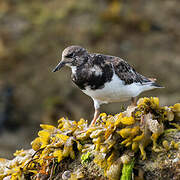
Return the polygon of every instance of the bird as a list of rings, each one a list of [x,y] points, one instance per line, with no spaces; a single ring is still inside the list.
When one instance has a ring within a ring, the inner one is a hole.
[[[97,53],[90,53],[84,48],[75,44],[64,49],[62,53],[62,58],[58,64],[53,70],[53,72],[59,71],[62,67],[66,66],[70,67],[72,72],[71,77],[72,81],[87,95],[91,97],[94,103],[94,116],[91,122],[90,126],[94,126],[98,118],[100,113],[100,105],[104,104],[116,102],[121,102],[131,100],[132,105],[136,105],[136,98],[140,93],[157,88],[164,88],[156,83],[156,79],[152,78],[148,78],[144,76],[139,73],[130,65],[126,61],[119,57],[108,55],[101,54]]]

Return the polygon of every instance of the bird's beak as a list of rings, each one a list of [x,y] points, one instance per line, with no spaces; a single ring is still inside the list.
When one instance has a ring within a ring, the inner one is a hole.
[[[60,61],[60,63],[54,68],[52,72],[55,72],[59,70],[63,67],[64,67],[65,63],[64,61]]]

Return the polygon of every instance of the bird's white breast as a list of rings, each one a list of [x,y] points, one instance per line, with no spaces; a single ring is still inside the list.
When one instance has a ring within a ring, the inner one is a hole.
[[[139,83],[133,83],[129,85],[125,85],[123,81],[119,79],[119,77],[114,73],[112,80],[110,82],[106,82],[104,87],[102,89],[92,90],[88,87],[86,87],[86,90],[83,90],[84,93],[90,96],[94,99],[98,100],[105,103],[112,102],[118,102],[125,101],[131,98],[131,97],[135,97],[139,95],[142,91],[149,90],[150,88],[143,86]]]
[[[75,74],[77,70],[77,67],[75,66],[70,66],[71,69],[73,74]]]

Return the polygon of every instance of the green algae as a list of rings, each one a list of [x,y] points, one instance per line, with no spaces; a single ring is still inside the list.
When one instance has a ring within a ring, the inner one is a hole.
[[[91,153],[88,151],[86,154],[82,154],[81,158],[81,162],[82,164],[87,163],[91,161]]]
[[[134,159],[132,160],[128,163],[127,164],[123,164],[122,173],[120,180],[131,180],[132,178],[132,174],[135,161]]]

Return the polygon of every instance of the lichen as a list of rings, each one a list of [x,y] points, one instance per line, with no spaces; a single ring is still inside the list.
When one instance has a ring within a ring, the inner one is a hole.
[[[38,136],[31,144],[33,149],[29,150],[20,150],[13,154],[17,157],[10,161],[4,159],[0,159],[0,178],[9,177],[13,180],[26,178],[33,179],[41,177],[52,178],[58,173],[58,166],[67,161],[73,162],[80,157],[82,164],[92,162],[96,164],[103,172],[104,177],[115,180],[120,178],[123,179],[127,176],[130,179],[133,166],[135,162],[134,157],[144,160],[148,158],[146,154],[146,147],[152,143],[151,150],[157,153],[163,150],[166,151],[179,148],[179,142],[165,140],[160,143],[158,141],[161,135],[169,131],[173,128],[179,131],[179,124],[180,104],[168,107],[167,106],[161,107],[159,104],[159,99],[155,97],[139,99],[136,107],[128,107],[126,111],[120,113],[115,115],[108,115],[104,113],[100,114],[96,124],[93,126],[88,127],[88,122],[81,118],[78,122],[62,118],[58,122],[58,127],[44,124],[40,125],[42,129],[38,132]],[[82,173],[75,169],[71,174],[67,175],[72,179],[79,179],[84,177]]]

